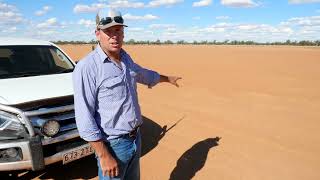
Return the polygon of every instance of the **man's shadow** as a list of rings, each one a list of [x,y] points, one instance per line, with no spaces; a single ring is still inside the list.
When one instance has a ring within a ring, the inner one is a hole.
[[[92,154],[91,156],[72,162],[63,166],[61,162],[47,166],[46,169],[39,171],[24,171],[26,172],[21,171],[18,179],[31,179],[35,178],[44,179],[90,179],[96,177],[98,172],[97,167],[97,162],[94,156]],[[157,146],[159,142],[169,130],[176,126],[184,117],[179,120],[173,125],[167,129],[166,125],[162,127],[158,124],[152,120],[148,118],[143,116],[143,124],[141,128],[142,138],[142,152],[141,157],[148,153],[152,150]]]
[[[167,125],[166,125],[162,127],[158,124],[150,119],[144,116],[143,117],[143,123],[141,129],[142,144],[141,153],[141,157],[148,153],[149,152],[157,146],[159,142],[165,135],[168,131],[175,127],[178,123],[184,119],[184,116],[180,119],[174,124],[169,128],[167,128]]]
[[[170,176],[170,180],[188,180],[194,177],[197,172],[204,167],[207,157],[209,150],[213,147],[217,146],[219,141],[222,138],[218,137],[214,137],[216,138],[208,138],[195,144],[182,155],[178,160],[176,166],[173,171],[172,171]]]

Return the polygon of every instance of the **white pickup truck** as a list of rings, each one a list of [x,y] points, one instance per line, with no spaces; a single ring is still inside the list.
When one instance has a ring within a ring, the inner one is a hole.
[[[4,172],[16,170],[41,170],[47,165],[57,162],[64,164],[78,159],[93,153],[93,149],[84,141],[80,138],[76,127],[73,101],[72,72],[75,66],[73,62],[63,51],[54,44],[49,42],[29,39],[0,38],[0,171]]]

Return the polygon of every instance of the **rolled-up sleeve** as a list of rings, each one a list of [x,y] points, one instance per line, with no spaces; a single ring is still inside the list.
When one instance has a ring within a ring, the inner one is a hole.
[[[137,71],[137,82],[143,84],[148,85],[148,87],[151,87],[155,85],[159,82],[160,78],[159,72],[158,74],[157,72],[147,69],[143,68],[137,64],[133,62],[133,68],[136,73]]]
[[[95,76],[94,75],[95,71],[93,71],[92,67],[87,65],[80,62],[77,65],[73,73],[73,79],[74,99],[75,113],[76,123],[79,133],[80,137],[87,141],[96,141],[102,138],[102,134],[98,126],[94,117],[95,114],[96,98]]]

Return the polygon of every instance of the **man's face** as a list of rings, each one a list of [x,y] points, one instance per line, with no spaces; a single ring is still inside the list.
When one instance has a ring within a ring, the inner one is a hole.
[[[105,51],[112,53],[116,53],[120,52],[123,43],[124,35],[124,30],[123,26],[112,26],[112,27],[105,29],[101,29],[96,31],[96,36],[100,43],[101,48]]]

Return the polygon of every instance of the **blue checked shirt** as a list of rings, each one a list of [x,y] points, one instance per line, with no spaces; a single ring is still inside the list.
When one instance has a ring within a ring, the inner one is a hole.
[[[160,76],[157,72],[145,69],[134,63],[130,56],[122,49],[120,53],[121,61],[121,66],[108,58],[99,45],[97,45],[97,48],[89,54],[77,64],[73,73],[74,101],[76,122],[80,137],[87,141],[106,140],[113,139],[123,134],[129,133],[131,131],[136,127],[142,124],[142,121],[140,107],[138,102],[137,87],[136,83],[142,83],[151,87],[155,85],[159,82]]]

